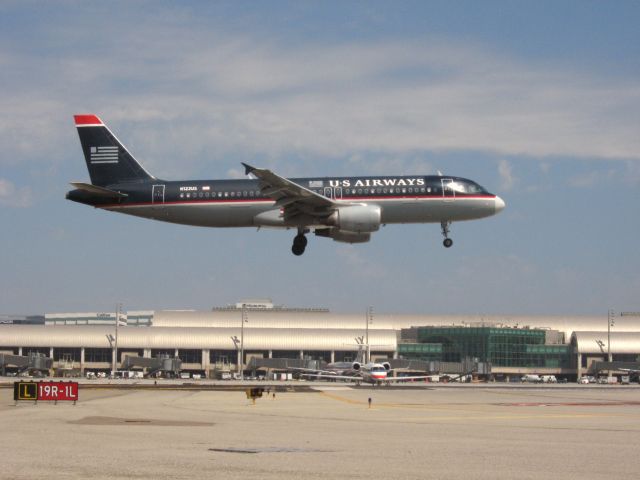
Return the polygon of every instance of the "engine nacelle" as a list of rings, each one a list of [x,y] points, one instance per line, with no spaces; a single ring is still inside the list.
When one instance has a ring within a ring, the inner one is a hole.
[[[325,228],[323,229],[315,229],[315,235],[323,237],[332,238],[334,241],[346,243],[365,243],[370,241],[370,233],[356,233],[345,231],[340,230],[336,228]]]
[[[338,208],[328,219],[329,224],[336,227],[342,232],[348,232],[360,234],[374,232],[379,230],[381,222],[381,210],[379,206],[375,205],[352,205]]]
[[[352,369],[355,371],[359,371],[361,368],[361,364],[358,362],[353,362],[352,365]]]

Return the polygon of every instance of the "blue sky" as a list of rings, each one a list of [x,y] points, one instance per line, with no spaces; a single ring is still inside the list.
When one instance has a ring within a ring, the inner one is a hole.
[[[640,309],[640,28],[639,2],[180,2],[67,2],[3,2],[0,6],[0,290],[0,313],[25,313],[110,310],[119,301],[128,309],[206,308],[261,296],[289,306],[325,306],[340,312],[359,312],[371,304],[379,312],[500,314],[606,314],[607,309]],[[312,237],[304,257],[290,254],[291,232],[247,229],[220,230],[171,225],[95,210],[64,200],[69,181],[88,179],[72,117],[76,113],[97,113],[155,176],[162,178],[236,178],[242,175],[241,161],[273,169],[283,175],[451,174],[473,179],[506,200],[508,209],[489,220],[455,223],[452,228],[453,248],[444,250],[438,225],[389,226],[376,233],[369,244],[350,246]]]

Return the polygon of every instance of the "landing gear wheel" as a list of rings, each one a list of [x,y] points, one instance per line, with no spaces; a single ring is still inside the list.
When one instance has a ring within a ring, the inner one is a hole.
[[[294,239],[292,249],[292,253],[297,256],[299,256],[303,254],[306,248],[307,243],[307,239],[303,233],[299,233]]]
[[[442,223],[441,221],[441,228],[442,234],[445,238],[443,242],[443,244],[445,248],[449,248],[453,245],[453,241],[448,237],[450,231],[449,227],[451,223],[451,222],[447,221],[443,221]]]
[[[303,234],[299,234],[295,237],[294,238],[294,244],[297,244],[302,246],[302,248],[305,248],[307,245],[308,241],[305,235]]]

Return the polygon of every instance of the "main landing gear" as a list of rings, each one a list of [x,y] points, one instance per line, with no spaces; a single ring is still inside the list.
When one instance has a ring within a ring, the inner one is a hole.
[[[450,232],[449,225],[450,227],[451,222],[447,221],[442,221],[444,222],[441,222],[442,233],[445,238],[443,242],[444,247],[449,248],[453,245],[453,240],[448,237],[448,236]]]
[[[303,254],[307,245],[307,239],[305,235],[306,231],[304,230],[299,230],[299,234],[294,237],[292,248],[292,253],[297,256],[299,256]]]

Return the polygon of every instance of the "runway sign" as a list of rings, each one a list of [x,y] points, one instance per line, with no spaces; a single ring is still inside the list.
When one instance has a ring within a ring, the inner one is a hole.
[[[78,382],[49,381],[47,382],[14,382],[14,400],[47,401],[78,401]]]

